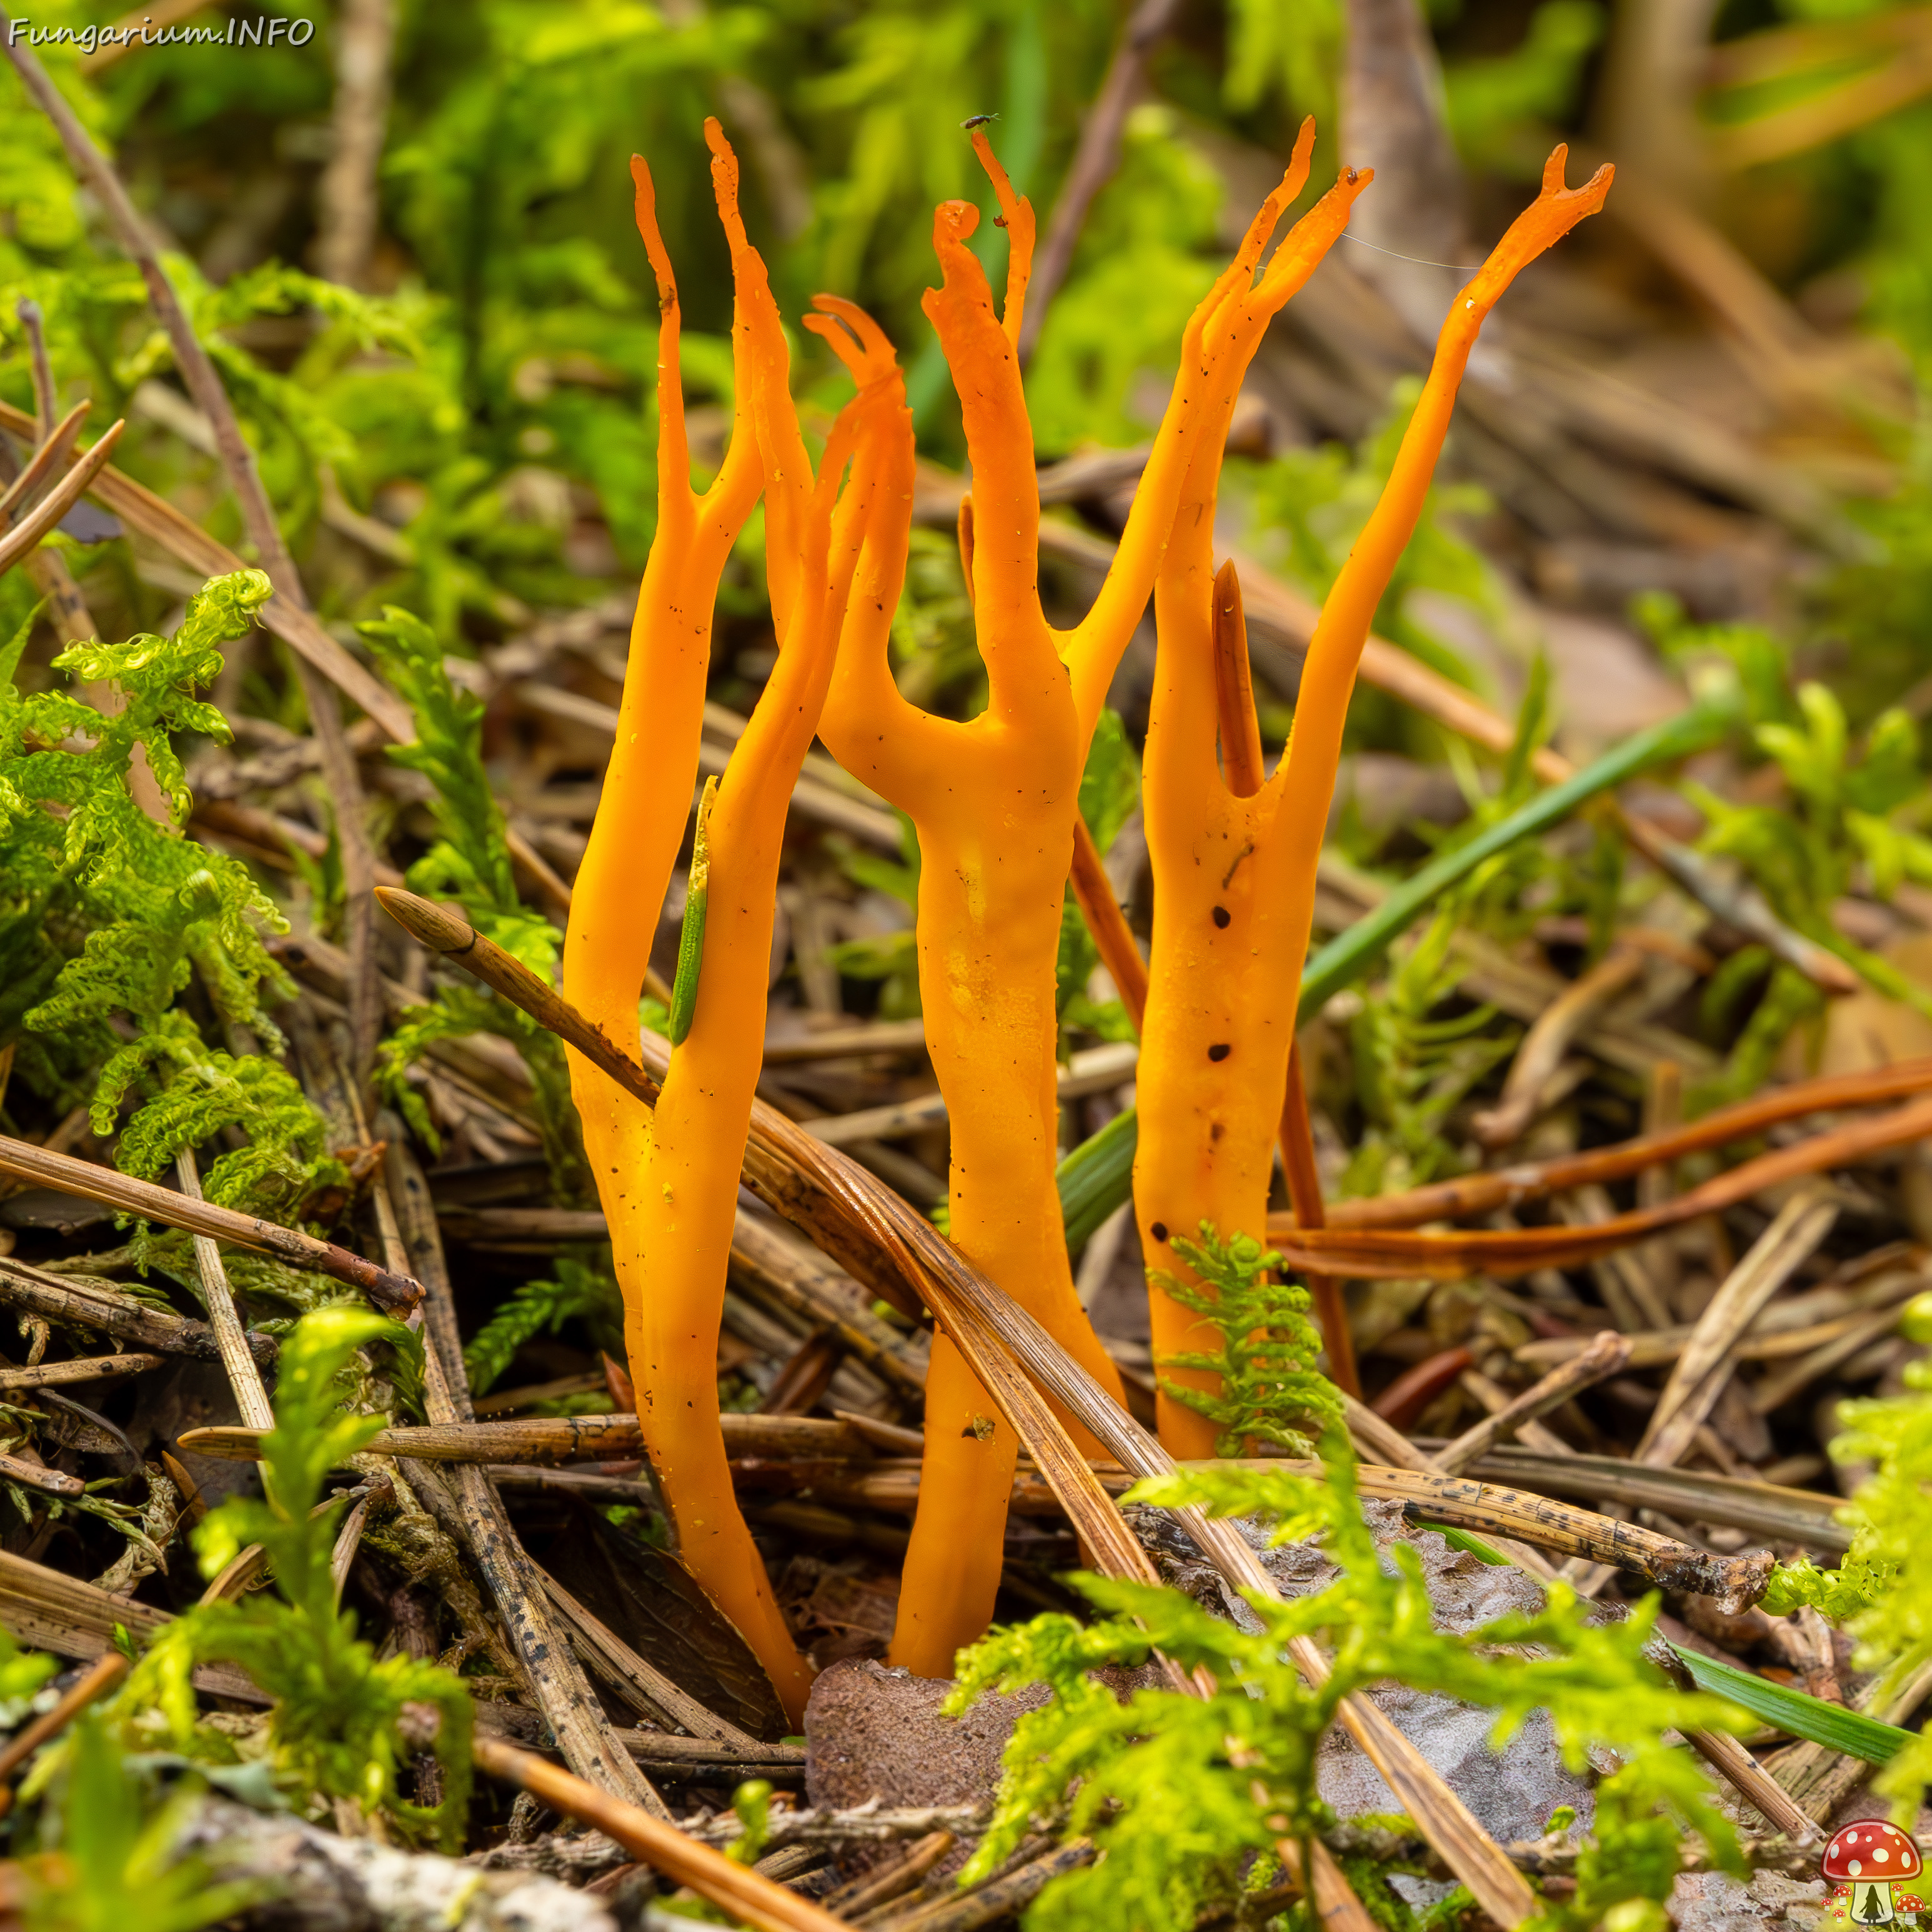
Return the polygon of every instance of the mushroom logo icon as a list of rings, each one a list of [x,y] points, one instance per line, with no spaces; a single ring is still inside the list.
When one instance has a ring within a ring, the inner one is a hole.
[[[1922,1859],[1912,1839],[1882,1820],[1861,1820],[1846,1825],[1833,1837],[1821,1862],[1821,1874],[1832,1884],[1826,1922],[1836,1932],[1849,1932],[1852,1927],[1888,1925],[1900,1920],[1910,1921],[1923,1909],[1920,1898],[1901,1888],[1904,1882],[1918,1877],[1922,1869]]]

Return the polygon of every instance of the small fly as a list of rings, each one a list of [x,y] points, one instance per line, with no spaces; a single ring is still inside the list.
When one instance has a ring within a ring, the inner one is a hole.
[[[988,124],[1000,118],[997,113],[976,114],[965,119],[960,124],[963,130],[970,130]]]

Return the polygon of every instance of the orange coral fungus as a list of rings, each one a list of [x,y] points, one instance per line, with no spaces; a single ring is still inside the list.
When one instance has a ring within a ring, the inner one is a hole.
[[[574,1052],[572,1081],[612,1238],[642,1432],[683,1561],[752,1646],[796,1722],[810,1683],[736,1504],[718,1423],[716,1356],[741,1161],[759,1067],[779,848],[792,785],[817,724],[853,579],[877,505],[910,495],[909,424],[892,355],[875,328],[849,304],[818,298],[835,316],[807,318],[853,370],[860,392],[836,423],[814,484],[792,409],[786,346],[763,267],[736,215],[736,162],[714,122],[706,124],[718,207],[731,244],[736,290],[734,338],[737,406],[730,450],[716,482],[701,496],[691,490],[680,385],[677,292],[657,229],[649,172],[636,160],[638,220],[658,279],[661,304],[659,522],[640,596],[615,749],[575,893],[565,955],[565,993],[620,1044],[638,1037],[639,991],[669,876],[690,813],[716,585],[729,550],[763,487],[779,658],[718,790],[707,824],[710,887],[693,1000],[654,1114]]]
[[[1084,760],[1108,685],[1146,603],[1196,449],[1204,437],[1220,440],[1240,381],[1264,328],[1340,232],[1365,176],[1348,176],[1294,229],[1257,281],[1261,250],[1306,178],[1312,127],[1298,144],[1293,165],[1186,331],[1179,375],[1112,568],[1088,617],[1070,633],[1047,625],[1038,592],[1039,504],[1034,451],[1015,347],[1030,254],[1033,218],[979,140],[1012,242],[1004,314],[997,316],[985,273],[967,246],[978,216],[965,202],[942,204],[934,224],[943,285],[925,296],[960,397],[974,477],[974,511],[962,524],[990,700],[983,715],[964,724],[918,711],[895,688],[886,652],[897,579],[856,596],[822,731],[842,764],[914,819],[922,851],[916,933],[928,1045],[947,1102],[952,1137],[950,1233],[962,1252],[1023,1304],[1110,1389],[1120,1385],[1073,1293],[1056,1189],[1054,958]],[[924,1467],[891,1660],[926,1676],[948,1675],[956,1648],[983,1632],[998,1584],[1004,1522],[1017,1444],[956,1351],[942,1336],[934,1351],[928,1386]]]
[[[1606,167],[1578,191],[1564,188],[1560,147],[1546,169],[1542,191],[1456,299],[1441,332],[1433,366],[1381,499],[1331,590],[1307,652],[1290,742],[1273,778],[1250,796],[1217,780],[1213,526],[1219,436],[1200,436],[1156,592],[1160,650],[1144,772],[1146,823],[1156,884],[1149,997],[1139,1072],[1140,1132],[1135,1171],[1136,1211],[1150,1267],[1188,1276],[1167,1244],[1210,1220],[1222,1235],[1264,1234],[1271,1150],[1281,1116],[1304,958],[1310,932],[1316,874],[1350,693],[1372,618],[1422,508],[1466,363],[1484,318],[1517,272],[1602,203],[1611,178]],[[1150,1294],[1156,1355],[1214,1348],[1212,1329],[1156,1290]],[[1178,1456],[1212,1456],[1216,1425],[1165,1393],[1160,1401],[1162,1438]],[[1214,1378],[1204,1370],[1172,1370],[1173,1381],[1211,1393]]]

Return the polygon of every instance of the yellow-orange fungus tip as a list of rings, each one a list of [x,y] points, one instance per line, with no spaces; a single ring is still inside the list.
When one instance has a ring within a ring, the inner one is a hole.
[[[935,210],[934,226],[935,247],[943,247],[946,242],[968,239],[976,230],[980,220],[979,209],[970,202],[956,200],[941,202]]]
[[[1560,149],[1544,172],[1543,194],[1520,214],[1444,325],[1429,378],[1406,432],[1387,486],[1330,592],[1306,656],[1291,739],[1273,778],[1245,796],[1250,711],[1242,680],[1246,644],[1233,622],[1232,574],[1215,592],[1212,550],[1214,464],[1197,457],[1156,580],[1158,652],[1143,777],[1143,810],[1155,881],[1153,944],[1140,1067],[1141,1133],[1135,1166],[1136,1214],[1150,1250],[1174,1231],[1212,1222],[1223,1240],[1264,1230],[1274,1146],[1283,1120],[1300,968],[1311,928],[1316,864],[1355,673],[1370,625],[1420,514],[1482,316],[1520,269],[1600,206],[1610,178],[1602,171],[1582,190],[1564,189]],[[1150,1295],[1155,1357],[1214,1352],[1217,1337],[1195,1312],[1158,1291]],[[1304,277],[1346,219],[1348,196],[1372,177],[1370,170],[1347,170],[1330,197],[1325,227],[1306,216],[1294,232],[1307,237],[1293,268]],[[1184,1457],[1211,1455],[1216,1430],[1206,1417],[1163,1395],[1159,1420],[1163,1441]],[[1238,925],[1247,946],[1208,982],[1199,970],[1200,934]],[[1173,1380],[1207,1395],[1217,1385],[1211,1370],[1177,1368]],[[1245,861],[1222,877],[1199,859],[1207,849],[1238,851]],[[1274,290],[1297,245],[1292,236],[1257,289]],[[1216,782],[1217,743],[1228,778]]]

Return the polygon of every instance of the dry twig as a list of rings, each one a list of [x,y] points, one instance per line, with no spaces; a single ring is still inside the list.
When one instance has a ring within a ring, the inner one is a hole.
[[[409,1276],[390,1271],[333,1243],[178,1193],[109,1168],[11,1138],[0,1136],[0,1172],[200,1235],[269,1253],[292,1266],[326,1274],[362,1291],[383,1312],[408,1313],[422,1298],[422,1285]]]

